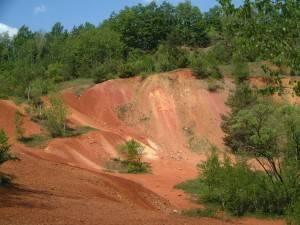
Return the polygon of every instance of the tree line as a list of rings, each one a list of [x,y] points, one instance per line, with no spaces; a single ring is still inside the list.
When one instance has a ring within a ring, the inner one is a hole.
[[[56,23],[49,32],[33,32],[25,25],[20,28],[17,34],[11,39],[6,33],[0,37],[0,96],[4,97],[12,95],[29,98],[34,87],[38,86],[45,95],[49,90],[50,84],[83,77],[90,77],[99,82],[120,76],[130,76],[145,72],[149,72],[173,69],[182,66],[186,66],[185,63],[176,62],[177,46],[202,47],[208,46],[210,41],[205,26],[205,15],[196,7],[192,6],[190,2],[179,3],[176,7],[166,2],[159,5],[153,2],[147,5],[140,4],[132,7],[127,7],[118,13],[114,13],[98,26],[88,23],[75,27],[70,31],[66,30],[60,22]]]
[[[6,34],[0,36],[0,97],[15,96],[30,98],[33,89],[38,89],[46,94],[53,85],[62,81],[84,77],[94,78],[95,82],[99,82],[118,77],[126,77],[154,72],[166,71],[184,67],[198,67],[197,71],[216,74],[216,65],[238,62],[251,62],[265,60],[269,60],[278,65],[284,65],[290,67],[292,75],[298,75],[300,62],[300,48],[299,44],[300,30],[298,23],[300,16],[300,5],[297,0],[263,1],[255,1],[245,0],[241,6],[235,7],[230,0],[219,0],[219,5],[204,13],[189,1],[182,2],[175,6],[167,2],[159,4],[152,2],[147,5],[138,4],[132,7],[126,7],[118,13],[112,13],[110,17],[97,26],[87,23],[75,27],[69,31],[65,29],[61,23],[55,23],[49,32],[33,32],[25,25],[20,28],[17,34],[12,39]],[[209,47],[205,53],[199,50]]]

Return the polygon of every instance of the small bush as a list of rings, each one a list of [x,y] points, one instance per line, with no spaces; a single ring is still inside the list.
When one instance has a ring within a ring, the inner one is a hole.
[[[24,131],[23,124],[23,119],[21,114],[18,110],[15,114],[15,122],[16,136],[18,140],[22,140],[24,137],[25,129]]]
[[[189,60],[190,60],[190,65],[192,69],[194,75],[199,79],[204,79],[210,77],[216,79],[221,79],[223,76],[217,65],[217,61],[212,55],[208,54],[192,54]]]
[[[91,72],[92,76],[94,79],[94,83],[101,83],[108,80],[113,79],[117,77],[116,75],[118,72],[119,66],[122,62],[112,60],[114,61],[108,62],[106,62],[97,66],[93,68]]]
[[[117,149],[118,151],[124,159],[122,160],[114,160],[119,164],[121,172],[122,171],[126,171],[128,173],[143,173],[148,171],[150,167],[149,168],[149,164],[142,162],[142,157],[144,153],[144,148],[141,144],[134,140],[129,140],[131,141],[128,141],[124,144],[118,146]]]
[[[59,97],[55,96],[50,96],[49,100],[51,105],[47,107],[45,111],[45,115],[46,119],[45,124],[52,136],[52,137],[56,137],[65,136],[66,130],[66,124],[67,110],[63,102]]]
[[[240,83],[247,79],[249,75],[249,69],[248,64],[240,61],[235,61],[233,64],[233,72],[232,72],[237,82]]]
[[[0,165],[1,165],[8,161],[13,160],[17,160],[18,158],[13,155],[10,151],[10,147],[11,147],[8,143],[8,138],[6,134],[3,130],[0,130]],[[0,173],[0,185],[3,185],[9,183],[11,179],[11,176],[6,174]]]
[[[219,85],[216,81],[212,80],[208,82],[208,91],[211,92],[215,92],[221,87]]]
[[[294,86],[293,88],[294,92],[296,95],[297,96],[299,96],[300,98],[300,81],[297,81],[297,82]]]
[[[126,160],[121,160],[117,158],[114,158],[106,163],[106,168],[110,171],[117,171],[121,173],[132,173],[136,174],[141,173],[147,173],[151,169],[149,164],[144,162],[139,162],[141,163],[135,162],[130,162]]]
[[[157,72],[164,72],[169,71],[180,68],[185,68],[188,64],[188,60],[185,51],[175,47],[170,46],[167,44],[163,44],[159,46],[158,50],[154,53],[153,58],[155,70]]]
[[[209,74],[206,67],[203,62],[199,61],[193,65],[192,66],[192,70],[194,75],[199,79],[204,79],[210,76],[209,75]]]
[[[129,140],[131,141],[128,141],[124,144],[117,147],[117,149],[126,160],[130,162],[140,162],[142,158],[144,150],[144,147],[138,142],[134,140]]]

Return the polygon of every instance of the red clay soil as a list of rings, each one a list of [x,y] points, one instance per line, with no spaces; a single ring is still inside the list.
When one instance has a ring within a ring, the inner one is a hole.
[[[65,93],[65,100],[72,109],[72,120],[82,125],[90,125],[100,130],[70,141],[58,140],[50,144],[45,151],[60,157],[70,164],[92,169],[102,169],[103,161],[115,156],[115,147],[127,139],[134,138],[145,145],[147,154],[145,157],[152,165],[153,170],[151,175],[116,175],[128,178],[142,184],[149,189],[170,200],[173,206],[180,209],[184,208],[199,207],[192,203],[183,192],[173,188],[177,184],[197,176],[196,164],[205,159],[207,151],[211,144],[223,147],[222,140],[223,133],[220,128],[221,114],[228,112],[224,103],[232,85],[229,80],[225,80],[224,89],[215,93],[210,93],[205,82],[197,82],[188,69],[175,72],[151,76],[144,80],[139,78],[112,80],[95,86],[87,90],[79,97],[71,93]],[[192,144],[195,152],[189,150]]]
[[[264,224],[262,225],[281,224],[276,221],[251,219],[221,221],[221,220],[210,218],[204,218],[196,219],[183,217],[170,211],[170,206],[168,202],[162,198],[138,184],[122,178],[118,178],[101,172],[97,173],[80,169],[55,162],[47,161],[41,159],[24,153],[25,148],[17,144],[14,147],[14,151],[21,160],[20,162],[9,162],[0,168],[4,172],[16,175],[13,186],[5,188],[0,188],[0,225],[72,225],[76,224],[89,225],[122,225],[126,224],[135,225],[145,224],[154,225],[199,225],[254,224]]]
[[[16,135],[15,128],[15,115],[18,110],[20,112],[22,116],[23,124],[25,131],[25,135],[30,136],[30,135],[39,134],[42,130],[40,126],[37,124],[31,121],[28,116],[25,116],[24,109],[20,106],[16,106],[13,102],[6,100],[0,100],[0,129],[4,129],[11,140],[14,140]]]
[[[143,80],[139,78],[119,79],[105,82],[88,89],[79,96],[69,92],[64,92],[64,99],[69,108],[69,119],[73,124],[93,127],[98,129],[78,137],[53,139],[44,149],[28,149],[12,140],[14,150],[23,161],[5,165],[5,171],[16,175],[17,188],[1,190],[0,217],[0,225],[13,224],[31,225],[50,224],[267,224],[284,224],[282,220],[263,220],[248,218],[226,222],[213,219],[196,219],[184,218],[176,214],[169,214],[175,210],[188,209],[200,206],[191,201],[189,196],[174,188],[176,184],[197,177],[196,164],[206,159],[207,153],[211,145],[223,148],[221,124],[221,115],[229,110],[224,103],[233,85],[230,79],[225,78],[221,89],[214,93],[207,91],[207,82],[194,79],[189,69],[169,73],[154,75]],[[151,174],[133,175],[104,172],[106,163],[110,159],[117,156],[115,147],[132,137],[145,146],[146,153],[144,159],[153,165]],[[0,117],[0,124],[14,141],[15,134],[14,125],[14,115],[17,107],[9,101],[0,101],[0,113],[6,117]],[[31,122],[24,116],[26,132],[41,132],[39,126]]]

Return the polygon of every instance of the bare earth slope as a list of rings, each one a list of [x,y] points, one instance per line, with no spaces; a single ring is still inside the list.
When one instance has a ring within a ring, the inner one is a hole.
[[[11,162],[3,167],[3,171],[16,175],[16,187],[12,189],[0,189],[0,224],[19,224],[26,225],[55,224],[243,224],[284,224],[281,221],[246,219],[225,222],[214,219],[188,219],[172,213],[174,209],[178,210],[197,207],[183,192],[173,188],[177,183],[197,177],[197,164],[206,158],[207,150],[213,145],[223,148],[221,124],[221,115],[229,110],[225,105],[226,98],[233,87],[232,79],[225,78],[221,89],[213,93],[208,91],[206,81],[196,80],[188,69],[151,76],[143,80],[139,77],[113,80],[96,85],[86,90],[79,97],[67,89],[64,93],[64,99],[70,110],[69,120],[72,124],[93,127],[97,129],[79,137],[53,139],[44,149],[29,149],[15,141],[14,116],[16,109],[23,110],[9,101],[0,101],[0,113],[5,116],[0,118],[0,125],[10,136],[14,152],[21,158],[21,162]],[[132,137],[144,145],[146,150],[145,158],[152,166],[152,173],[143,175],[131,175],[106,172],[106,162],[117,155],[115,147]],[[28,135],[42,132],[42,128],[25,117],[24,127]]]

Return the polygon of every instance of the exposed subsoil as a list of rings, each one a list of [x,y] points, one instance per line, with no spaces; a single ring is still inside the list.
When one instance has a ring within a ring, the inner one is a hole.
[[[0,101],[0,125],[8,134],[13,145],[13,150],[20,158],[21,162],[10,162],[1,167],[1,171],[16,175],[15,186],[0,189],[0,224],[20,224],[24,225],[61,224],[190,224],[285,224],[280,220],[266,220],[250,218],[223,220],[208,218],[195,219],[182,217],[177,213],[181,210],[199,207],[190,196],[173,187],[179,183],[198,176],[197,164],[206,159],[208,151],[213,144],[223,151],[224,147],[222,140],[223,134],[220,127],[221,115],[229,112],[225,102],[229,93],[234,87],[232,80],[226,77],[217,92],[209,92],[205,81],[196,80],[188,69],[168,73],[150,76],[144,80],[140,78],[120,79],[108,81],[91,87],[78,96],[68,89],[64,93],[64,99],[69,108],[69,122],[78,126],[89,126],[96,129],[78,137],[53,139],[43,149],[30,149],[15,141],[15,132],[14,117],[16,110],[23,112],[26,136],[43,132],[42,128],[27,117],[22,107],[16,105],[9,101]],[[132,138],[143,144],[146,152],[144,158],[152,167],[151,173],[142,175],[122,174],[107,171],[106,164],[112,158],[117,157],[116,146]]]

